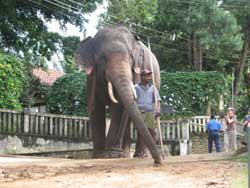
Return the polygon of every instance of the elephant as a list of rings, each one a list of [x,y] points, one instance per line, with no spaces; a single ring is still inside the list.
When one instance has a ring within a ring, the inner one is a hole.
[[[118,150],[122,151],[123,136],[128,125],[132,121],[137,130],[141,135],[154,160],[154,164],[161,164],[162,160],[155,144],[143,120],[140,112],[135,100],[136,95],[133,84],[140,82],[140,70],[144,68],[152,69],[148,59],[152,58],[155,78],[158,89],[161,81],[159,77],[160,73],[158,63],[155,57],[143,43],[137,40],[129,30],[129,29],[124,26],[114,26],[100,29],[94,37],[88,37],[82,41],[80,43],[75,53],[75,63],[79,66],[84,69],[87,75],[87,94],[89,115],[92,134],[93,146],[93,157],[103,157],[107,151]],[[106,136],[106,124],[105,117],[107,109],[106,110],[107,105],[111,115],[111,121],[108,133]]]

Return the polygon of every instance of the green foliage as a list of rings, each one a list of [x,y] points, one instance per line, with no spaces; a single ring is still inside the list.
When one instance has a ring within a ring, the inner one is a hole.
[[[109,5],[107,11],[108,14],[104,15],[103,16],[105,22],[112,23],[120,23],[124,21],[126,23],[123,23],[129,25],[133,28],[133,25],[131,25],[127,22],[131,22],[139,24],[146,25],[152,24],[155,18],[155,14],[157,13],[157,0],[109,0]],[[108,16],[110,15],[116,15],[114,16]]]
[[[47,108],[50,113],[62,114],[69,115],[76,115],[87,116],[86,91],[86,75],[81,72],[74,72],[76,73],[67,74],[57,80],[54,84],[49,92],[47,99]]]
[[[187,59],[192,60],[191,47],[193,45],[194,39],[198,40],[202,50],[202,62],[204,67],[214,67],[216,66],[223,67],[231,61],[234,61],[236,54],[242,49],[242,34],[239,32],[240,28],[234,16],[229,12],[219,7],[218,1],[214,0],[206,0],[202,1],[192,0],[184,2],[180,0],[173,1],[159,0],[158,3],[158,13],[155,20],[155,24],[158,30],[164,31],[170,33],[175,34],[175,40],[170,40],[170,37],[161,39],[162,40],[154,43],[160,44],[166,49],[161,51],[157,50],[158,56],[165,58],[161,67],[168,71],[178,71],[182,71],[183,67],[187,70],[190,70],[190,66],[187,62]],[[221,62],[222,58],[223,60],[224,66]],[[167,66],[165,62],[169,62]]]
[[[250,14],[250,4],[249,0],[223,0],[222,7],[227,10],[231,12],[236,18],[239,25],[241,26],[241,31],[244,35],[245,40],[246,38],[250,39],[250,24],[249,20]]]
[[[15,109],[20,109],[21,105],[19,101],[19,97],[21,96],[23,89],[25,77],[24,70],[24,64],[13,56],[7,55],[0,53],[0,108]]]
[[[162,72],[161,75],[162,80],[161,87],[161,94],[163,101],[163,103],[169,105],[173,107],[175,111],[175,115],[185,116],[198,115],[204,115],[206,112],[209,100],[213,106],[218,107],[218,103],[220,95],[225,95],[227,92],[227,87],[226,82],[222,74],[215,72],[184,72],[170,73]]]
[[[248,183],[247,181],[248,179],[248,173],[247,163],[249,159],[248,159],[249,157],[247,153],[243,153],[245,154],[236,155],[228,159],[238,163],[239,164],[241,164],[239,169],[238,170],[237,174],[233,180],[232,179],[231,187],[234,188],[246,188]]]
[[[64,37],[62,43],[63,41],[63,45],[62,49],[64,57],[64,59],[61,63],[62,66],[65,73],[72,73],[78,70],[78,69],[74,61],[74,54],[80,42],[80,37],[71,36],[69,37]]]
[[[70,23],[83,29],[86,21],[84,17],[84,13],[93,12],[102,0],[90,0],[86,2],[79,0],[70,1],[68,0],[53,1],[31,0],[12,0],[10,1],[0,0],[0,48],[24,59],[32,64],[36,64],[40,66],[44,66],[46,60],[50,60],[51,56],[56,52],[62,50],[60,47],[64,38],[57,33],[49,32],[46,24],[54,19],[59,21],[61,28],[65,28],[67,23]]]

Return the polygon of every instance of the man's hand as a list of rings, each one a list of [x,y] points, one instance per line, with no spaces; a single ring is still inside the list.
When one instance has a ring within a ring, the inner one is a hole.
[[[156,112],[155,115],[155,117],[160,117],[161,115],[161,113],[160,112]]]

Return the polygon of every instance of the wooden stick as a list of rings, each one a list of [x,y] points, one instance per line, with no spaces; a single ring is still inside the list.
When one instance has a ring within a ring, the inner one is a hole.
[[[158,117],[156,117],[156,121],[157,127],[159,134],[160,140],[161,150],[163,159],[164,159],[164,155],[163,142],[161,131],[160,122],[160,118]],[[149,39],[148,37],[148,47],[150,54],[150,63],[152,74],[152,80],[154,89],[156,88],[155,83],[154,71],[153,67],[152,58],[151,49]],[[158,103],[156,93],[155,91],[154,93],[155,109],[158,110]]]

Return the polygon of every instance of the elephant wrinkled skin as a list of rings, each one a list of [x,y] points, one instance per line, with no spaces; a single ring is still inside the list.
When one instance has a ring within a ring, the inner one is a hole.
[[[155,163],[161,163],[161,159],[153,140],[142,118],[136,103],[132,87],[134,83],[140,82],[140,70],[146,68],[151,69],[149,58],[150,58],[150,52],[145,45],[135,39],[131,32],[125,26],[117,26],[115,27],[109,27],[101,29],[93,38],[89,37],[81,42],[75,54],[77,64],[83,67],[87,75],[88,106],[90,117],[90,122],[92,130],[92,136],[94,147],[94,157],[102,157],[107,154],[107,151],[112,151],[109,157],[115,157],[119,156],[126,143],[123,139],[124,134],[129,135],[129,131],[125,132],[131,120],[134,125],[142,136],[145,143],[151,153]],[[152,53],[152,59],[157,86],[159,89],[160,81],[160,74],[158,62]],[[106,126],[105,116],[106,110],[106,106],[108,106],[111,116],[111,122],[108,134],[105,134]],[[112,83],[114,97],[118,102],[117,104],[110,99],[108,91],[108,82]]]

